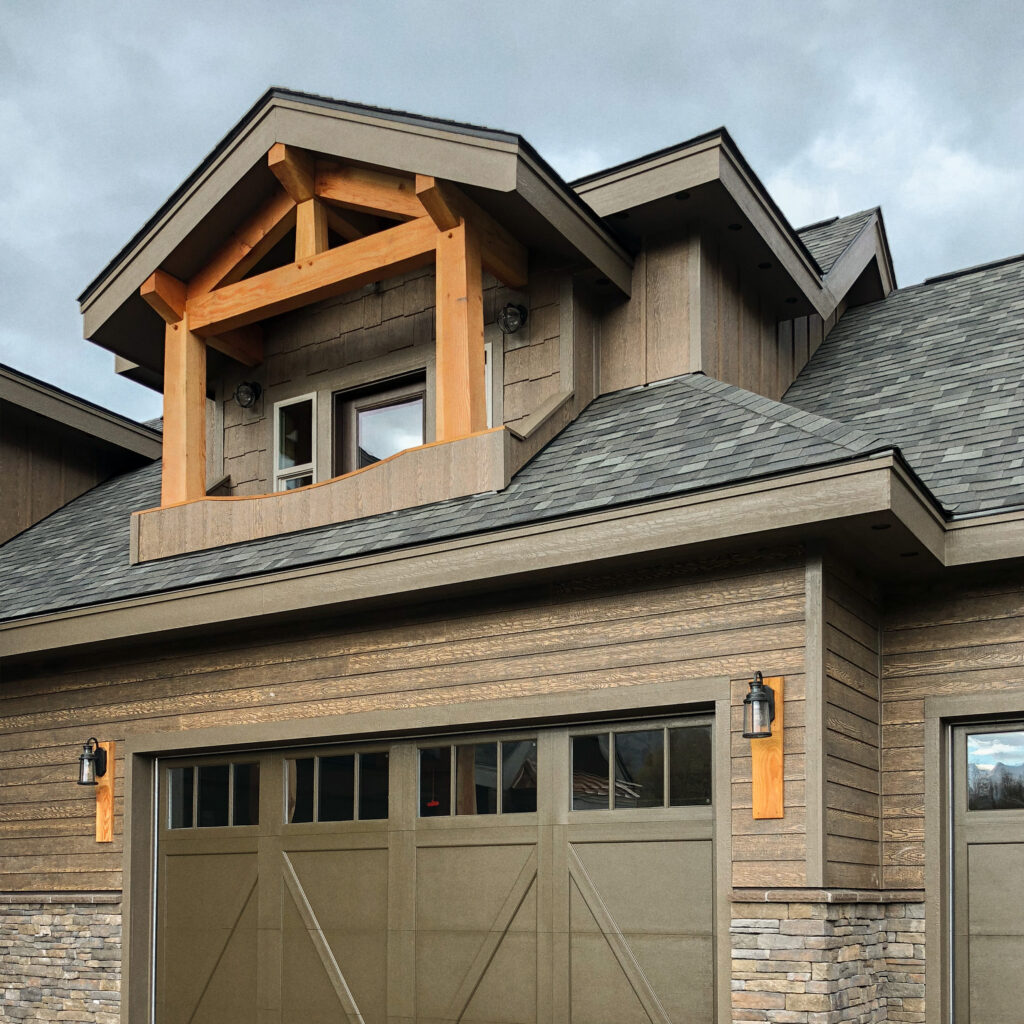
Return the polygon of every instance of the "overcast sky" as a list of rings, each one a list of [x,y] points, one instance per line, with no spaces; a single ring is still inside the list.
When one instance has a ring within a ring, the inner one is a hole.
[[[61,0],[0,0],[0,361],[140,419],[159,414],[159,396],[113,375],[113,356],[83,341],[76,296],[267,88],[275,85],[521,132],[567,180],[725,124],[794,226],[881,204],[900,284],[1024,251],[1024,13],[1018,0],[870,3],[841,0],[720,2],[474,0],[248,3]]]

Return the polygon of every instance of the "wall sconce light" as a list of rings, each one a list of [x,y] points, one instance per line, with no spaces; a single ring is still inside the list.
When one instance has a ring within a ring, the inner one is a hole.
[[[83,746],[79,759],[79,767],[78,784],[86,786],[97,786],[97,780],[106,774],[107,766],[107,752],[98,742],[95,738],[90,738]]]
[[[750,739],[766,739],[772,737],[772,724],[775,719],[775,694],[773,689],[765,684],[762,673],[758,671],[749,682],[749,691],[743,702],[743,737]]]
[[[236,388],[234,395],[235,400],[240,407],[247,409],[252,407],[260,397],[262,393],[262,387],[258,382],[252,381],[249,382],[243,381]]]
[[[522,328],[526,324],[528,313],[524,306],[508,302],[499,312],[497,316],[497,324],[504,335],[513,334]]]

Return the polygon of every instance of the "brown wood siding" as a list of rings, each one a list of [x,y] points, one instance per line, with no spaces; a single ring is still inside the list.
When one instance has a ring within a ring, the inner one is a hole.
[[[827,562],[824,578],[823,633],[824,645],[824,701],[825,885],[838,887],[871,888],[881,885],[880,725],[880,693],[881,611],[879,598],[873,587],[837,562]]]
[[[0,502],[0,544],[108,478],[145,461],[32,412],[6,402],[0,402],[0,475],[3,496]]]
[[[804,692],[805,592],[803,557],[796,551],[659,568],[550,586],[530,592],[350,619],[342,629],[283,627],[246,636],[171,643],[153,650],[37,666],[30,672],[8,672],[0,689],[0,890],[113,889],[119,888],[123,790],[117,794],[114,845],[101,847],[92,841],[94,795],[74,785],[77,752],[88,735],[120,743],[133,734],[315,717],[331,714],[678,680],[680,703],[686,703],[686,680],[726,674],[732,678],[732,792],[734,885],[799,885],[805,882]],[[786,676],[786,817],[778,822],[752,820],[750,744],[740,736],[746,681],[755,669]]]
[[[963,696],[1021,688],[1024,674],[1024,574],[1018,569],[989,575],[988,581],[909,590],[888,601],[883,638],[883,765],[882,782],[884,883],[896,889],[925,886],[924,844],[924,786],[925,752],[924,699],[929,696]]]

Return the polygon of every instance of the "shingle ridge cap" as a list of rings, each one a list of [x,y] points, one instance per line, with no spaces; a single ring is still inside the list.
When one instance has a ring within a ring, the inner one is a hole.
[[[837,215],[812,223],[803,226],[795,229],[799,235],[812,230],[828,226],[841,221],[849,221],[861,216],[878,213],[882,207],[878,205],[847,214]]]

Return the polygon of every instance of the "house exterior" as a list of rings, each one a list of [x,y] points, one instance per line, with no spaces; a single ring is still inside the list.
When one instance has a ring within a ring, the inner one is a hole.
[[[80,296],[86,338],[115,354],[118,371],[163,391],[162,459],[151,449],[0,545],[0,996],[4,1019],[146,1022],[882,1022],[1019,1022],[1013,982],[1024,951],[1024,569],[1024,260],[1015,258],[897,289],[879,209],[793,230],[723,129],[567,185],[518,135],[271,89]],[[775,696],[770,737],[743,737],[757,672]],[[110,756],[96,786],[77,786],[81,746],[93,738]]]

